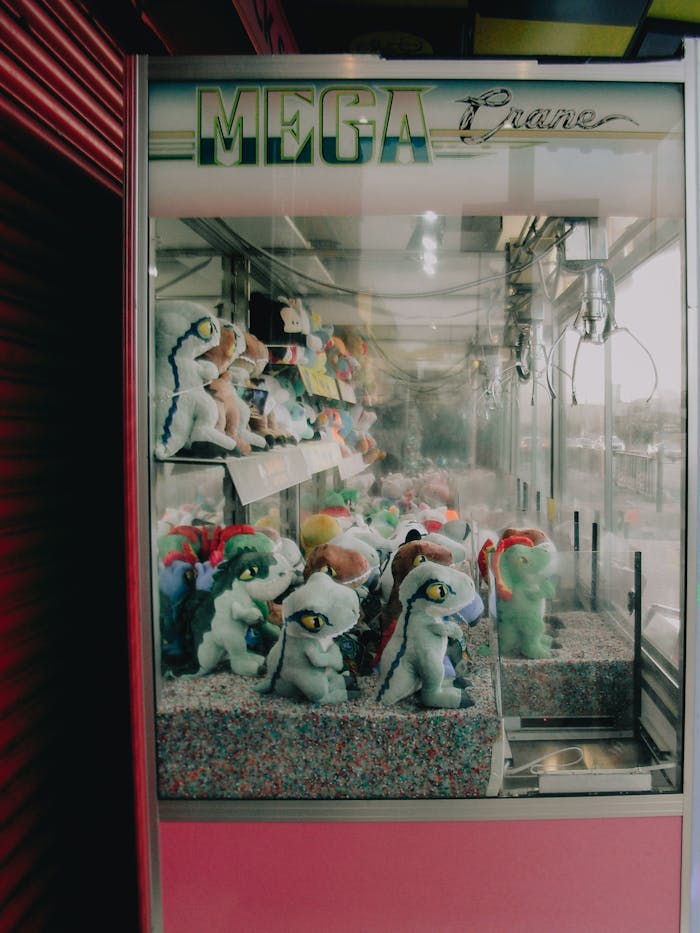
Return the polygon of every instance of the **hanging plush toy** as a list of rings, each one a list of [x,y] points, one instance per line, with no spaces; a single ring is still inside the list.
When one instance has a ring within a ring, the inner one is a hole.
[[[329,340],[326,347],[326,370],[328,375],[345,382],[351,382],[355,374],[359,367],[358,361],[351,356],[343,340],[337,336],[332,336]]]
[[[155,312],[155,455],[160,459],[171,457],[183,451],[207,455],[227,454],[235,448],[236,442],[217,427],[219,412],[215,401],[204,386],[219,375],[217,367],[210,361],[203,358],[204,353],[219,343],[220,330],[217,318],[202,305],[186,300],[157,301]]]
[[[289,414],[289,421],[290,429],[297,442],[304,440],[314,440],[314,431],[308,419],[307,411],[301,402],[294,398],[290,398],[286,404]]]
[[[396,627],[382,655],[379,673],[380,684],[376,700],[385,705],[391,705],[419,692],[421,703],[426,707],[449,708],[467,708],[475,704],[464,690],[452,685],[445,677],[444,662],[449,637],[462,638],[463,634],[459,625],[448,617],[473,600],[475,589],[470,577],[456,569],[429,561],[423,561],[409,571],[399,588],[399,598],[402,608]]]
[[[253,688],[260,693],[274,693],[284,697],[305,698],[317,704],[334,704],[344,702],[349,698],[343,673],[343,657],[335,640],[355,625],[359,612],[359,599],[354,589],[336,582],[325,572],[311,574],[304,585],[294,591],[282,601],[283,625],[281,635],[266,657],[266,678]]]
[[[257,385],[267,393],[266,403],[263,412],[264,420],[264,429],[258,426],[257,430],[265,436],[271,446],[277,445],[296,444],[297,438],[293,430],[292,416],[287,406],[290,396],[289,391],[281,385],[277,377],[267,372],[257,381]]]

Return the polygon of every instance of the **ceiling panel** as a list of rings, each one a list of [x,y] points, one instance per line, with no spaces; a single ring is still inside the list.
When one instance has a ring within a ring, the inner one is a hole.
[[[259,5],[268,17],[285,17],[300,53],[373,53],[389,58],[462,58],[517,57],[570,60],[674,58],[682,54],[682,37],[700,35],[700,0],[586,0],[442,0],[436,3],[425,0],[271,0]],[[85,0],[83,7],[116,39],[125,51],[155,54],[254,54],[254,48],[241,23],[234,0],[138,0]],[[265,51],[278,52],[285,49],[271,48]]]
[[[474,27],[474,51],[475,55],[509,57],[516,56],[540,58],[558,56],[569,58],[580,57],[619,58],[623,57],[634,35],[635,26],[607,26],[574,22],[557,22],[537,20],[500,19],[477,16]]]

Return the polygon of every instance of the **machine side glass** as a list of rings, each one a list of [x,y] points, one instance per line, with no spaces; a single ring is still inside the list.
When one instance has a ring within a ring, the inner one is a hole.
[[[159,794],[165,800],[407,800],[677,792],[681,790],[686,498],[683,132],[682,93],[677,85],[463,80],[216,81],[156,82],[151,90],[151,452]]]

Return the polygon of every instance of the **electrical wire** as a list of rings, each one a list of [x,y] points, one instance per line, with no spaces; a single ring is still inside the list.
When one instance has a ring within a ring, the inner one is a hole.
[[[583,749],[578,746],[571,746],[548,753],[532,760],[523,765],[516,768],[508,768],[506,773],[510,776],[527,771],[534,775],[546,774],[573,775],[592,774],[596,775],[639,774],[657,770],[665,770],[677,766],[678,762],[674,760],[647,765],[624,768],[575,769],[571,767],[583,761],[584,755]],[[564,767],[551,769],[543,767],[544,763],[550,759],[563,755],[568,752],[575,752],[573,760],[564,763]]]
[[[509,768],[507,772],[509,776],[527,771],[533,774],[547,773],[547,769],[541,767],[541,764],[550,759],[568,752],[575,752],[576,754],[573,760],[566,762],[568,768],[582,761],[584,757],[584,753],[582,748],[578,746],[570,746],[563,749],[548,753],[532,760],[524,765],[514,768]]]
[[[356,298],[360,295],[375,299],[396,300],[424,299],[457,294],[492,282],[505,280],[507,276],[524,272],[539,262],[553,249],[563,243],[573,230],[573,226],[552,240],[552,242],[541,254],[535,255],[517,267],[512,267],[504,273],[495,273],[453,286],[424,292],[378,292],[342,286],[321,281],[313,276],[302,272],[260,247],[255,246],[243,238],[237,235],[238,240],[250,256],[262,257],[272,264],[292,275],[326,291],[335,292]],[[459,312],[456,316],[465,312]]]

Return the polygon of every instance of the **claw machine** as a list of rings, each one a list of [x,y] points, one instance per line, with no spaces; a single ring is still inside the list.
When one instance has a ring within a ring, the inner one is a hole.
[[[215,929],[458,929],[540,929],[545,922],[567,929],[689,930],[698,913],[688,881],[695,860],[694,773],[697,457],[697,47],[689,40],[683,60],[644,64],[541,65],[534,62],[398,62],[368,56],[136,59],[131,62],[131,193],[128,218],[128,420],[135,735],[143,816],[142,863],[152,928],[170,933],[207,925]],[[506,877],[520,900],[495,895]],[[310,859],[324,878],[308,878]]]

